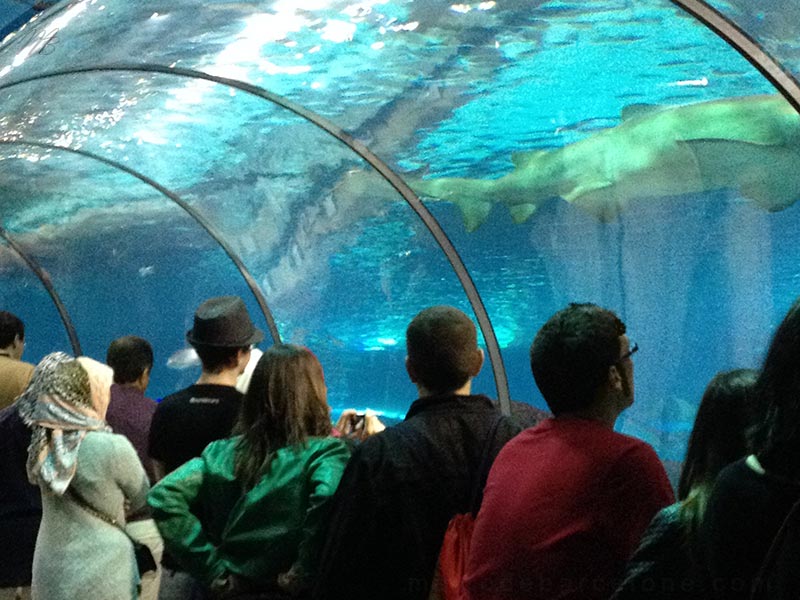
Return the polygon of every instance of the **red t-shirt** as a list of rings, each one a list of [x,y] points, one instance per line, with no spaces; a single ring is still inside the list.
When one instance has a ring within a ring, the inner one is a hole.
[[[488,479],[481,508],[476,521],[465,582],[468,600],[606,600],[614,590],[626,563],[636,548],[645,529],[658,511],[673,502],[673,493],[662,465],[652,448],[641,440],[617,433],[600,423],[588,420],[555,418],[524,431],[506,445],[495,460]]]

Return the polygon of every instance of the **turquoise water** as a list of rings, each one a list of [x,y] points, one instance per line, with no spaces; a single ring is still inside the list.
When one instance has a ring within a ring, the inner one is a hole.
[[[240,293],[263,329],[267,324],[236,268],[210,236],[179,207],[131,175],[86,155],[25,145],[28,140],[84,151],[140,172],[178,195],[213,225],[243,260],[273,311],[282,339],[309,345],[320,356],[326,371],[332,406],[371,407],[392,416],[402,416],[415,393],[404,372],[403,329],[416,312],[431,304],[448,303],[473,313],[460,283],[430,233],[402,199],[346,147],[296,115],[229,86],[147,71],[104,71],[56,76],[1,89],[22,78],[125,62],[183,67],[258,85],[332,120],[410,181],[455,177],[493,180],[513,171],[513,152],[558,149],[620,125],[622,112],[632,105],[670,106],[774,92],[760,74],[733,50],[669,2],[639,1],[449,3],[441,2],[183,2],[66,2],[0,49],[0,142],[1,226],[47,269],[74,322],[86,354],[102,358],[111,338],[133,332],[152,340],[158,356],[150,393],[159,397],[193,381],[198,371],[168,369],[167,358],[182,347],[194,308],[208,295]],[[498,339],[513,398],[544,406],[529,373],[527,348],[546,317],[571,301],[593,301],[618,311],[642,349],[636,357],[636,404],[621,418],[619,430],[645,437],[667,460],[679,460],[705,383],[719,370],[758,365],[773,328],[800,290],[798,205],[769,214],[736,190],[713,188],[703,192],[635,198],[618,217],[604,223],[582,207],[551,197],[525,223],[514,223],[505,206],[494,206],[482,226],[468,232],[454,203],[425,198],[426,205],[452,240],[480,293]],[[69,345],[56,311],[38,281],[8,248],[0,245],[1,303],[29,324],[28,360]],[[496,397],[495,381],[487,364],[474,387]],[[758,165],[767,181],[786,174],[765,159]],[[782,43],[782,55],[792,60],[797,51]]]

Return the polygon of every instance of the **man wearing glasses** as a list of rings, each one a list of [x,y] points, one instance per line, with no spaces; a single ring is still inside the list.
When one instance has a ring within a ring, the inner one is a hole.
[[[610,597],[626,564],[655,513],[673,502],[673,493],[660,460],[648,443],[613,431],[618,415],[634,402],[633,355],[639,348],[627,338],[625,326],[613,312],[591,304],[572,304],[551,317],[539,331],[530,349],[531,367],[535,381],[554,417],[512,439],[499,454],[489,475],[475,529],[464,583],[468,600],[553,600],[598,600]]]

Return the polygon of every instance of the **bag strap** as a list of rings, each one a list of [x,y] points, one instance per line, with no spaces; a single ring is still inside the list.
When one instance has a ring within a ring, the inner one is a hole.
[[[118,520],[97,509],[81,495],[70,486],[65,492],[64,496],[69,498],[78,506],[88,513],[114,527],[122,532],[136,546],[139,542],[130,536],[126,529],[120,524]]]
[[[492,448],[496,440],[496,436],[500,423],[506,418],[501,414],[496,417],[489,431],[483,446],[478,469],[475,473],[475,478],[472,486],[470,500],[470,513],[475,517],[479,511],[482,500],[483,489],[484,489],[493,460],[491,453]]]

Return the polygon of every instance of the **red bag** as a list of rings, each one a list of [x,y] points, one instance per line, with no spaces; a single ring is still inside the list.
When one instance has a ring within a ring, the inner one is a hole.
[[[441,547],[437,569],[440,583],[439,596],[442,600],[462,600],[462,581],[466,571],[468,557],[474,526],[474,518],[471,513],[455,515],[448,524]]]

